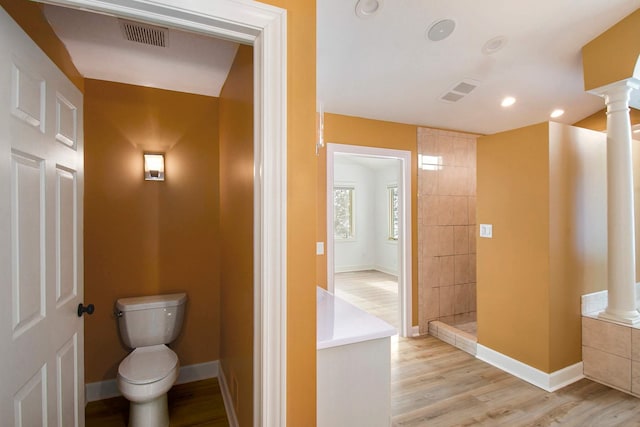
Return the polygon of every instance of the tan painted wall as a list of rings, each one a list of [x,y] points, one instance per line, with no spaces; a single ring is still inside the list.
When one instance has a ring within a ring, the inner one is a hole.
[[[412,317],[413,325],[418,325],[418,262],[417,189],[417,127],[413,125],[394,123],[333,114],[325,114],[325,142],[332,143],[366,146],[411,151],[411,183],[412,187],[411,196],[412,210],[411,214],[412,222],[412,293],[413,297],[412,310]],[[318,199],[318,213],[317,231],[320,241],[326,241],[326,150],[321,150],[321,155],[318,159],[317,195]],[[317,283],[326,287],[326,257],[318,257],[318,274]]]
[[[607,277],[607,192],[606,169],[606,136],[602,133],[556,123],[549,123],[549,213],[550,305],[550,371],[555,371],[582,361],[581,346],[581,295],[606,289]]]
[[[634,71],[640,57],[640,19],[640,9],[638,9],[583,47],[582,52],[584,83],[585,90],[595,89],[624,79],[634,77]],[[640,69],[635,73],[640,73]]]
[[[316,423],[316,265],[315,246],[318,215],[316,187],[318,161],[315,155],[316,63],[316,0],[268,0],[264,2],[287,9],[287,95],[288,99],[287,160],[288,192],[287,198],[287,424],[291,426],[311,426]]]
[[[493,224],[493,239],[478,238],[478,307],[479,343],[545,372],[553,372],[581,361],[581,346],[580,295],[606,289],[607,236],[606,209],[606,138],[602,133],[556,123],[544,123],[480,138],[478,142],[478,189],[477,210],[478,222]]]
[[[187,291],[189,298],[182,334],[172,346],[177,353],[182,366],[219,359],[219,313],[218,140],[218,99],[214,98],[86,79],[85,86],[85,301],[96,304],[96,313],[85,320],[85,364],[86,382],[92,382],[115,378],[118,364],[128,351],[120,342],[115,318],[112,314],[115,300],[121,297]],[[166,182],[147,182],[143,180],[142,153],[147,150],[166,151]]]
[[[240,426],[250,426],[253,422],[253,289],[253,212],[254,177],[253,162],[254,156],[253,139],[253,49],[249,46],[240,46],[220,96],[220,212],[221,248],[220,276],[221,286],[221,343],[220,348],[221,366],[229,385]]]
[[[44,16],[42,12],[43,5],[27,0],[0,0],[0,5],[22,28],[44,52],[72,82],[79,90],[84,91],[84,79],[80,74],[73,63],[69,54],[64,45],[56,35]]]
[[[548,123],[541,124],[479,138],[477,146],[477,224],[493,224],[493,239],[477,238],[477,295],[478,343],[544,371],[549,372],[549,235],[549,200]]]

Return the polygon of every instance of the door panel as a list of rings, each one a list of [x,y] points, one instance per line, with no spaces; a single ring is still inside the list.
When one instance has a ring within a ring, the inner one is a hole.
[[[83,297],[82,219],[83,169],[82,94],[0,7],[0,341],[0,421],[1,426],[84,426],[83,319],[77,317],[76,310]]]

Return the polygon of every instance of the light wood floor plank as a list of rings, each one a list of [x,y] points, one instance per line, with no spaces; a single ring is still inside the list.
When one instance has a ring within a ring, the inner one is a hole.
[[[170,427],[190,427],[201,426],[224,427],[229,426],[217,378],[173,386],[169,393],[168,400],[171,423]],[[87,427],[126,427],[128,420],[128,409],[129,405],[125,398],[117,397],[89,403],[86,408],[85,422]]]
[[[634,397],[586,379],[581,380],[554,393],[549,393],[483,362],[464,352],[431,336],[415,338],[392,338],[392,420],[394,426],[417,426],[440,427],[465,426],[496,426],[515,427],[526,426],[615,427],[640,426],[640,400]],[[379,292],[380,285],[392,289],[391,284],[379,285],[392,280],[393,276],[373,271],[336,274],[336,294],[390,323],[389,313],[398,308],[392,304],[391,292]],[[463,325],[471,331],[475,324]]]

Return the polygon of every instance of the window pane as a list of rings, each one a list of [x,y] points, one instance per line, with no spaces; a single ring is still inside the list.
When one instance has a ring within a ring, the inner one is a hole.
[[[398,186],[392,186],[388,187],[389,199],[389,239],[396,240],[398,239],[399,231],[398,196]]]
[[[350,187],[334,187],[334,238],[339,239],[349,239],[354,237],[353,205],[354,193],[354,188]]]

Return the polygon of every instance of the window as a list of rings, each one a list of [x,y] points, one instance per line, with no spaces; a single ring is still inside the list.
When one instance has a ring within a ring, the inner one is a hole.
[[[392,186],[388,186],[389,213],[389,228],[388,240],[398,240],[399,230],[399,224],[398,201],[398,188],[397,184]]]
[[[341,240],[352,239],[355,237],[354,218],[354,204],[355,188],[352,186],[334,186],[333,190],[334,200],[334,239]]]

